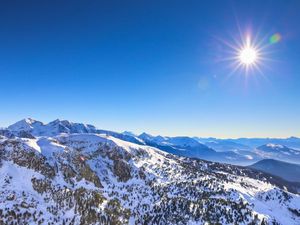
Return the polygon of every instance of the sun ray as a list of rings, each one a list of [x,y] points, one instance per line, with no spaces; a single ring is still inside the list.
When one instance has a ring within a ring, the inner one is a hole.
[[[227,38],[218,36],[214,36],[212,37],[224,46],[221,46],[222,53],[216,57],[215,62],[219,63],[225,66],[228,72],[225,77],[224,82],[233,76],[233,75],[242,76],[246,83],[245,84],[249,81],[257,79],[260,77],[269,82],[268,78],[265,73],[265,70],[272,70],[271,65],[275,62],[281,62],[278,60],[269,57],[277,51],[271,46],[281,40],[281,36],[280,33],[271,34],[267,33],[262,34],[260,28],[259,31],[261,32],[253,33],[253,29],[247,29],[243,31],[237,23],[237,31],[234,33],[228,33]],[[269,39],[274,36],[272,43]]]

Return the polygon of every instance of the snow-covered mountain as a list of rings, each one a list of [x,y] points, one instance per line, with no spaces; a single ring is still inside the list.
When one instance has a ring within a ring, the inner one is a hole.
[[[96,129],[95,127],[91,125],[87,125],[80,123],[74,123],[67,120],[55,120],[47,124],[45,124],[39,121],[29,118],[20,121],[8,127],[8,131],[9,130],[15,133],[17,132],[24,131],[36,136],[53,136],[57,135],[61,133],[96,133]]]
[[[117,138],[123,140],[143,145],[146,144],[160,149],[167,152],[181,156],[193,157],[198,158],[220,162],[240,164],[244,164],[248,165],[254,163],[256,159],[248,154],[241,154],[233,151],[225,152],[217,152],[213,149],[201,143],[196,139],[189,137],[171,137],[155,136],[145,133],[137,136],[130,132],[119,133],[111,131],[97,129],[96,126],[79,123],[74,123],[67,120],[55,120],[47,124],[30,118],[20,121],[8,127],[8,131],[17,136],[27,138],[35,136],[55,136],[62,133],[66,133],[70,134],[77,133],[92,133],[109,135]]]
[[[5,130],[0,130],[0,134],[4,132],[8,135],[8,134],[26,138],[30,138],[36,136],[55,136],[62,133],[66,133],[70,134],[77,133],[92,133],[109,135],[122,140],[142,145],[147,145],[158,148],[164,151],[181,156],[192,157],[218,162],[240,165],[250,165],[263,159],[268,158],[272,158],[300,164],[300,158],[297,154],[300,154],[300,151],[292,149],[294,151],[296,151],[296,157],[285,155],[283,159],[281,155],[266,153],[258,147],[258,148],[251,147],[239,142],[254,143],[264,143],[270,140],[292,144],[294,145],[298,143],[298,138],[293,137],[286,139],[271,139],[267,138],[263,139],[248,139],[244,138],[236,139],[227,139],[205,138],[189,137],[181,136],[177,137],[155,136],[145,133],[140,134],[142,135],[136,135],[128,131],[121,133],[105,130],[101,130],[92,125],[80,123],[74,123],[67,120],[55,120],[47,124],[30,118],[27,118],[16,123],[10,126]],[[270,143],[266,143],[264,146]]]
[[[236,143],[251,147],[252,148],[270,143],[287,146],[287,147],[295,149],[300,149],[300,138],[296,137],[291,137],[287,138],[246,138],[230,139],[226,139]]]
[[[234,149],[223,151],[217,151],[209,145],[212,142],[205,142],[205,144],[201,143],[198,138],[186,137],[173,137],[153,136],[149,134],[144,133],[138,136],[141,139],[148,145],[158,148],[169,153],[175,154],[181,156],[191,157],[209,160],[218,162],[235,164],[242,165],[248,165],[256,162],[261,159],[255,152],[245,151],[238,149]]]
[[[300,163],[300,151],[298,150],[293,149],[286,146],[277,144],[270,143],[265,145],[260,146],[255,149],[255,152],[263,157],[263,158],[274,159],[285,161],[293,163]]]
[[[251,147],[241,144],[235,142],[231,140],[221,139],[211,138],[207,139],[205,138],[201,138],[195,137],[195,139],[204,144],[216,150],[217,151],[223,151],[221,152],[230,151],[237,151],[235,150],[242,151],[251,151],[252,149]]]
[[[57,125],[44,124],[32,120],[10,126],[8,130],[0,132],[0,224],[136,224],[292,224],[300,224],[300,185],[286,181],[252,169],[177,156],[160,150],[145,143],[138,144],[122,140],[113,132],[114,136],[97,131],[94,133],[80,125],[75,124],[79,132],[75,132],[75,128],[68,126],[61,132],[54,135],[57,130]],[[193,144],[185,139],[175,139],[176,146],[182,141]],[[24,133],[28,133],[32,136],[24,137]]]
[[[119,133],[118,132],[96,129],[94,125],[79,123],[74,123],[67,120],[60,120],[58,119],[48,123],[49,124],[43,124],[45,123],[29,118],[24,119],[10,126],[6,130],[2,130],[2,132],[6,131],[11,133],[12,135],[21,136],[25,137],[27,134],[28,138],[30,135],[35,136],[49,136],[49,137],[58,135],[62,133],[72,134],[75,133],[90,133],[105,134],[116,137],[120,139],[128,141],[139,144],[144,144],[144,142],[140,139],[131,135]]]

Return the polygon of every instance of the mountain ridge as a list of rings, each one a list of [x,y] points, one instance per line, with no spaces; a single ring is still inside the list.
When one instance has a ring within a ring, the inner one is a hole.
[[[299,182],[300,184],[300,164],[294,164],[277,160],[273,159],[264,159],[251,165],[249,167],[259,170],[260,170],[273,175],[278,176],[288,181],[295,182]]]
[[[173,137],[163,136],[154,136],[150,134],[144,133],[137,135],[131,132],[124,132],[120,133],[112,131],[98,129],[93,125],[71,122],[67,120],[61,120],[57,119],[46,124],[45,123],[29,118],[28,119],[24,119],[12,125],[7,128],[11,135],[22,137],[43,136],[54,136],[61,133],[94,133],[110,135],[123,140],[142,145],[147,144],[173,154],[189,157],[195,157],[208,160],[239,165],[250,165],[264,158],[270,158],[268,155],[259,150],[259,147],[251,147],[239,142],[240,141],[245,139],[247,143],[252,139],[239,138],[241,139],[228,139],[206,138],[202,138],[182,136]],[[286,139],[276,139],[278,141],[282,142],[295,143],[300,145],[300,139],[294,137]],[[285,155],[283,159],[289,162],[296,163],[300,162],[300,158],[297,156],[295,161],[292,157]],[[264,141],[268,144],[274,139],[268,138],[267,139],[254,139],[254,144],[259,140],[259,144]],[[282,159],[277,155],[273,154],[274,159]],[[4,133],[3,129],[1,132]]]
[[[103,132],[93,133],[75,133],[73,128],[53,136],[51,131],[49,136],[18,137],[19,133],[28,131],[25,126],[25,130],[14,130],[15,136],[3,135],[0,131],[0,194],[0,212],[0,223],[39,224],[55,223],[68,224],[184,224],[231,224],[235,223],[244,224],[300,224],[300,200],[300,184],[286,181],[263,172],[244,167],[179,156],[163,151],[146,143],[140,144],[120,139],[116,133]],[[191,148],[195,142],[185,138],[173,139],[167,139],[173,147],[182,143],[190,143]]]

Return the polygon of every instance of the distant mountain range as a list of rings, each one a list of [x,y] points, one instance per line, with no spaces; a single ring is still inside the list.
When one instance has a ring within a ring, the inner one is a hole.
[[[271,159],[264,159],[250,166],[249,167],[266,172],[275,176],[278,176],[286,180],[294,182],[299,182],[300,184],[300,165],[298,164],[293,164],[277,160]]]
[[[176,137],[154,136],[146,133],[136,135],[131,132],[126,131],[122,133],[111,131],[98,129],[94,126],[80,123],[74,123],[67,120],[56,120],[47,124],[28,118],[18,122],[1,131],[0,132],[12,135],[25,137],[36,136],[54,136],[63,133],[90,133],[105,134],[127,141],[141,145],[147,145],[158,148],[166,152],[182,156],[198,158],[213,161],[241,165],[250,165],[260,160],[267,158],[271,158],[294,163],[300,163],[300,151],[292,148],[300,147],[300,138],[293,137],[284,139],[272,138],[250,138],[228,139],[186,137],[182,136]],[[285,146],[278,151],[278,148],[273,148],[270,146]]]
[[[250,144],[252,139],[223,139],[209,138],[187,137],[174,137],[154,136],[144,133],[138,136],[133,135],[143,141],[148,145],[153,146],[170,153],[190,157],[194,157],[218,162],[235,164],[240,165],[249,165],[262,159],[271,158],[283,160],[295,163],[300,163],[300,150],[293,149],[284,145],[269,143],[270,139],[277,143],[285,143],[292,146],[296,146],[300,145],[300,139],[295,137],[284,139],[272,139],[268,138],[262,139],[253,138],[253,143],[248,146],[246,143]],[[264,145],[252,147],[254,143],[264,143]]]
[[[270,143],[274,144],[287,146],[294,149],[300,149],[300,138],[296,137],[291,137],[287,138],[246,138],[232,139],[228,139],[240,144],[248,146],[253,148],[259,146],[264,145]]]
[[[148,145],[158,148],[169,153],[170,153],[182,156],[198,158],[225,163],[230,163],[243,165],[244,164],[248,164],[256,161],[262,159],[253,152],[240,150],[239,152],[237,149],[225,151],[217,151],[211,147],[205,144],[199,142],[197,138],[185,137],[172,137],[154,136],[144,133],[136,137],[142,140]]]
[[[300,151],[298,150],[293,149],[283,145],[275,144],[267,144],[258,147],[254,150],[256,154],[260,155],[262,158],[266,158],[271,159],[269,158],[280,160],[289,162],[294,163],[300,163]]]
[[[98,129],[91,125],[70,122],[66,120],[56,120],[47,124],[31,119],[25,119],[0,131],[0,224],[61,224],[88,225],[111,224],[164,224],[168,225],[179,224],[261,224],[300,225],[300,184],[288,181],[264,172],[251,168],[201,160],[196,157],[218,160],[234,160],[227,157],[243,157],[233,149],[229,151],[217,151],[191,137],[155,137],[145,133],[138,136],[131,133],[120,133]],[[257,148],[265,152],[294,152],[289,148],[283,147],[279,150],[273,146]],[[246,148],[240,151],[252,151]],[[227,146],[235,144],[226,142]]]

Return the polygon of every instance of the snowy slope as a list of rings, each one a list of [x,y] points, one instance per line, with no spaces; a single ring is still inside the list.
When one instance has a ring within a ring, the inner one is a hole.
[[[58,224],[160,224],[199,224],[212,223],[231,224],[268,223],[276,221],[280,224],[300,224],[300,196],[289,192],[266,175],[244,168],[175,156],[146,145],[140,145],[129,142],[104,134],[68,134],[64,133],[50,137],[38,137],[34,139],[22,138],[2,138],[0,144],[1,160],[0,175],[0,224],[14,221],[20,224],[48,224],[48,222]],[[291,184],[285,183],[286,188],[294,192],[298,191]]]

